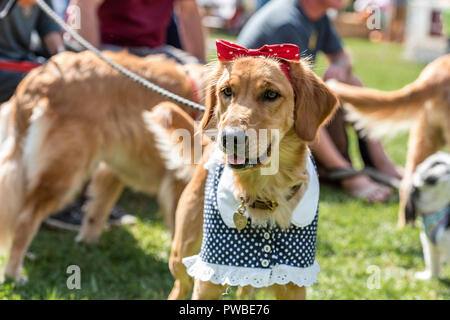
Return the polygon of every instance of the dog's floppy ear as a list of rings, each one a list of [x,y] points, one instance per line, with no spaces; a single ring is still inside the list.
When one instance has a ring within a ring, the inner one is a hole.
[[[212,69],[207,82],[208,84],[206,88],[205,97],[205,105],[206,109],[200,125],[202,130],[206,130],[216,125],[217,120],[215,116],[215,109],[217,105],[216,84],[220,75],[221,70],[222,66],[220,63],[215,69]]]
[[[307,66],[300,63],[290,62],[290,74],[295,94],[295,106],[294,115],[295,123],[294,123],[296,132],[299,138],[306,142],[311,142],[315,139],[318,129],[332,116],[338,105],[338,99],[319,77],[314,74]]]
[[[421,192],[416,188],[412,187],[409,194],[407,202],[405,208],[405,220],[407,224],[414,223],[415,220],[417,216],[416,207],[416,202],[419,196],[419,192]]]
[[[216,92],[216,84],[212,84],[206,88],[205,107],[206,108],[200,125],[202,129],[202,130],[206,130],[210,128],[213,124],[215,122],[214,115],[214,111],[217,103]]]

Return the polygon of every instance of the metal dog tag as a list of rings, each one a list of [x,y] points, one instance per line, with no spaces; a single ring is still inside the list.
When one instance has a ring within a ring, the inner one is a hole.
[[[244,215],[246,210],[245,203],[246,202],[242,199],[241,198],[241,203],[238,208],[236,212],[234,213],[233,218],[234,223],[238,231],[240,231],[245,228],[248,222],[248,218]]]

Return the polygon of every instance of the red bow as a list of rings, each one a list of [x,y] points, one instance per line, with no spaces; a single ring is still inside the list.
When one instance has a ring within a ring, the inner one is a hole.
[[[228,61],[233,60],[239,57],[246,57],[244,56],[257,57],[262,56],[280,59],[280,66],[291,84],[293,85],[289,72],[289,66],[287,61],[300,61],[300,56],[299,47],[293,44],[265,45],[258,49],[248,49],[239,45],[223,40],[217,40],[216,44],[219,61]]]
[[[299,47],[293,44],[265,45],[258,49],[248,49],[244,47],[238,45],[224,40],[217,40],[216,43],[218,58],[221,61],[229,61],[241,56],[250,56],[255,57],[259,56],[272,57],[284,60],[293,61],[300,61],[300,56]]]

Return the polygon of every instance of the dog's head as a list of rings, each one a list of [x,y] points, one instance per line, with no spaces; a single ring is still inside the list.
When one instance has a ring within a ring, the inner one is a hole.
[[[209,129],[213,127],[218,129],[218,143],[226,153],[228,164],[232,169],[239,170],[259,167],[263,163],[267,163],[272,151],[288,132],[293,130],[301,141],[308,143],[313,141],[319,128],[333,113],[337,105],[337,98],[319,78],[302,62],[284,62],[287,66],[284,72],[281,63],[276,59],[265,57],[242,57],[228,62],[219,62],[210,83],[206,98],[206,110],[202,123],[202,129]]]
[[[413,176],[412,184],[408,204],[409,213],[408,215],[410,220],[415,219],[417,215],[424,215],[439,211],[449,205],[450,205],[450,154],[439,152],[428,158],[418,166]]]

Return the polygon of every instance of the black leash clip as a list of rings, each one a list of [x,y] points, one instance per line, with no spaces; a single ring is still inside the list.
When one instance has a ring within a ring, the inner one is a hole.
[[[15,6],[17,2],[17,0],[7,0],[5,5],[1,11],[0,12],[0,20],[1,20],[7,17],[8,15]]]

